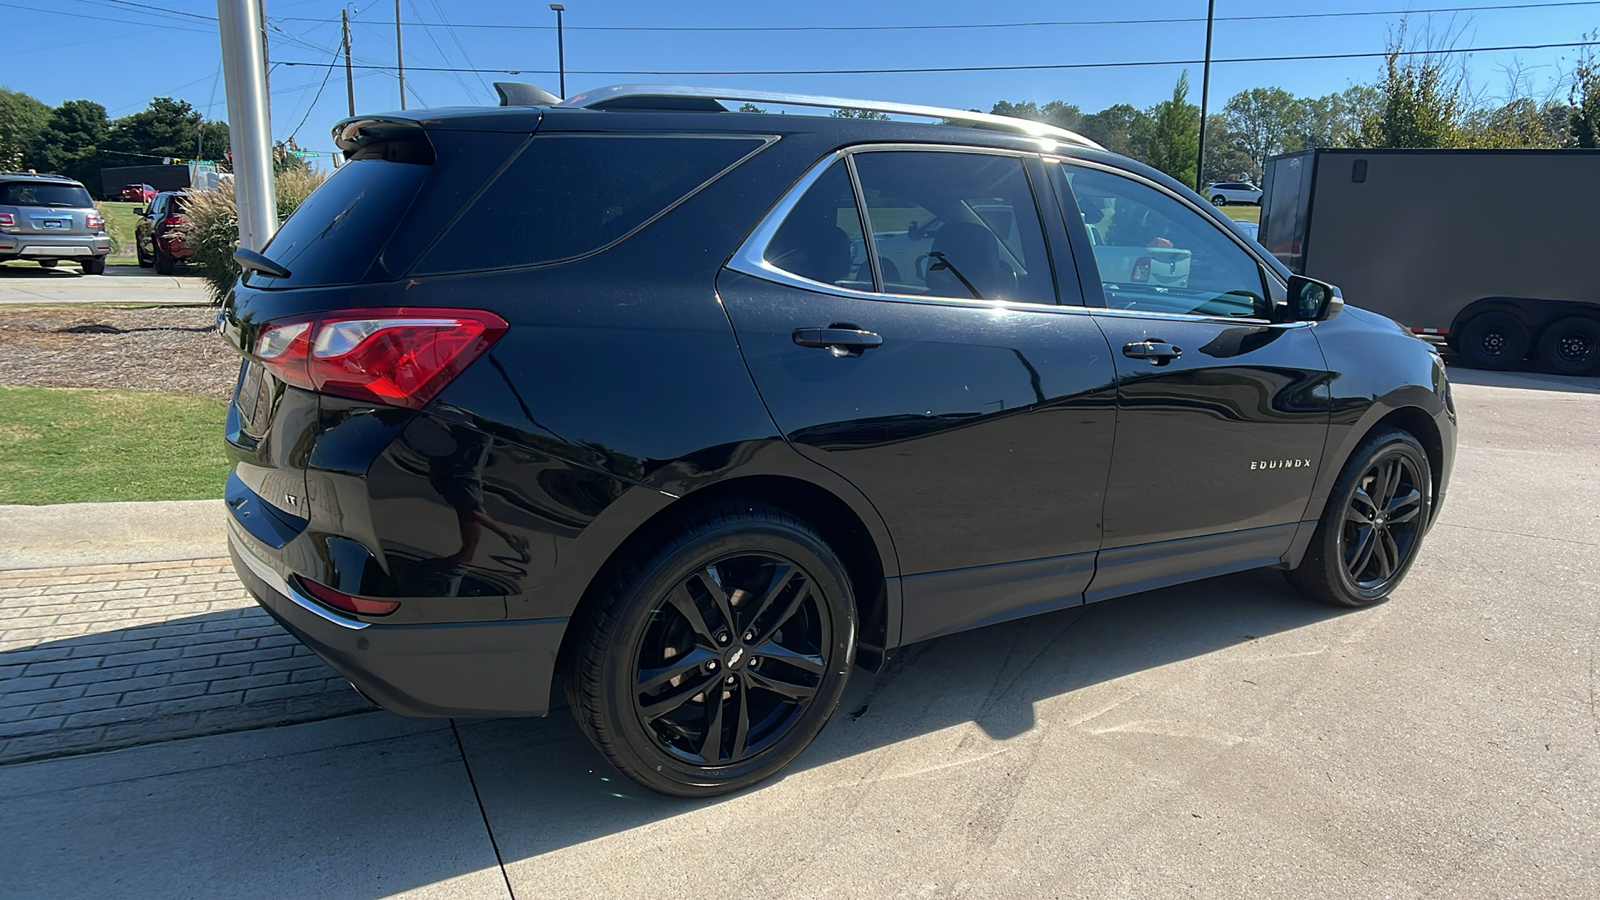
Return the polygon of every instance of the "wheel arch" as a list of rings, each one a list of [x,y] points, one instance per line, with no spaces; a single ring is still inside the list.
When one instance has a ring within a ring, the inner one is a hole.
[[[1310,543],[1316,524],[1321,518],[1329,501],[1334,483],[1355,452],[1370,435],[1383,428],[1393,427],[1409,434],[1421,444],[1428,460],[1434,498],[1429,521],[1436,520],[1453,463],[1453,439],[1447,444],[1444,430],[1440,423],[1441,416],[1453,422],[1453,413],[1435,393],[1413,385],[1373,403],[1359,422],[1345,431],[1336,450],[1327,454],[1302,520],[1301,526],[1282,564],[1286,569],[1297,566]]]
[[[584,617],[605,590],[620,563],[643,544],[688,515],[712,505],[742,502],[765,504],[783,510],[816,529],[843,562],[857,601],[860,630],[857,642],[857,665],[875,672],[883,666],[886,649],[898,642],[900,623],[898,581],[890,578],[899,574],[897,559],[886,528],[863,496],[856,498],[864,510],[819,484],[789,474],[750,474],[713,482],[676,499],[652,513],[623,539],[594,573],[574,609],[557,656],[557,672],[568,673],[576,646],[585,630]]]

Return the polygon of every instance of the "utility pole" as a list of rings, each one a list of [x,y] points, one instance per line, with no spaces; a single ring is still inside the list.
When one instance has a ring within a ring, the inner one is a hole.
[[[557,17],[558,47],[559,93],[564,99],[566,95],[564,79],[564,43],[563,20],[564,5],[560,3],[551,3],[549,8],[555,12]]]
[[[273,180],[265,55],[260,28],[262,20],[262,0],[217,0],[220,39],[224,73],[241,247],[259,252],[270,239],[277,227]]]
[[[348,6],[342,12],[342,23],[343,49],[345,60],[345,70],[347,85],[348,114],[353,117],[355,113],[351,56],[351,42],[348,15]]]
[[[1204,177],[1205,141],[1211,59],[1215,0],[1208,0],[1208,7],[1203,75],[1202,95],[1200,107],[1200,120],[1196,182],[1195,189],[1200,192],[1205,187]]]
[[[400,104],[400,110],[406,110],[405,87],[401,26],[400,0],[395,0],[395,18],[396,34],[397,66],[399,82]]]

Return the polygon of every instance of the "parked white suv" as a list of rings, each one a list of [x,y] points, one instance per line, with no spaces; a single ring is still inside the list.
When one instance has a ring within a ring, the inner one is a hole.
[[[1259,205],[1263,194],[1262,189],[1249,182],[1219,182],[1208,185],[1204,193],[1214,206],[1224,206],[1230,203],[1238,203]]]

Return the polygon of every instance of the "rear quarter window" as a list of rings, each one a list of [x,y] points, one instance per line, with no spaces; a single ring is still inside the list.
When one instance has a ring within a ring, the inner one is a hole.
[[[254,271],[247,273],[246,283],[255,288],[292,288],[356,283],[363,279],[433,168],[429,165],[376,158],[347,161],[329,180],[315,190],[282,225],[262,253],[291,272],[289,278],[273,278]]]
[[[474,201],[422,259],[412,274],[442,274],[552,263],[586,255],[621,240],[766,145],[765,137],[554,134],[537,136]]]

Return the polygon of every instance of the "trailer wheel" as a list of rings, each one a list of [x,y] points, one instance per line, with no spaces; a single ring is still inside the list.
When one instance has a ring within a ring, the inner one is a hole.
[[[1525,325],[1509,313],[1495,311],[1473,316],[1460,330],[1459,351],[1469,364],[1478,368],[1503,370],[1514,367],[1526,357],[1532,339]]]
[[[1582,316],[1571,316],[1557,321],[1544,330],[1538,342],[1538,355],[1547,371],[1563,375],[1582,375],[1594,370],[1600,362],[1600,320]]]

